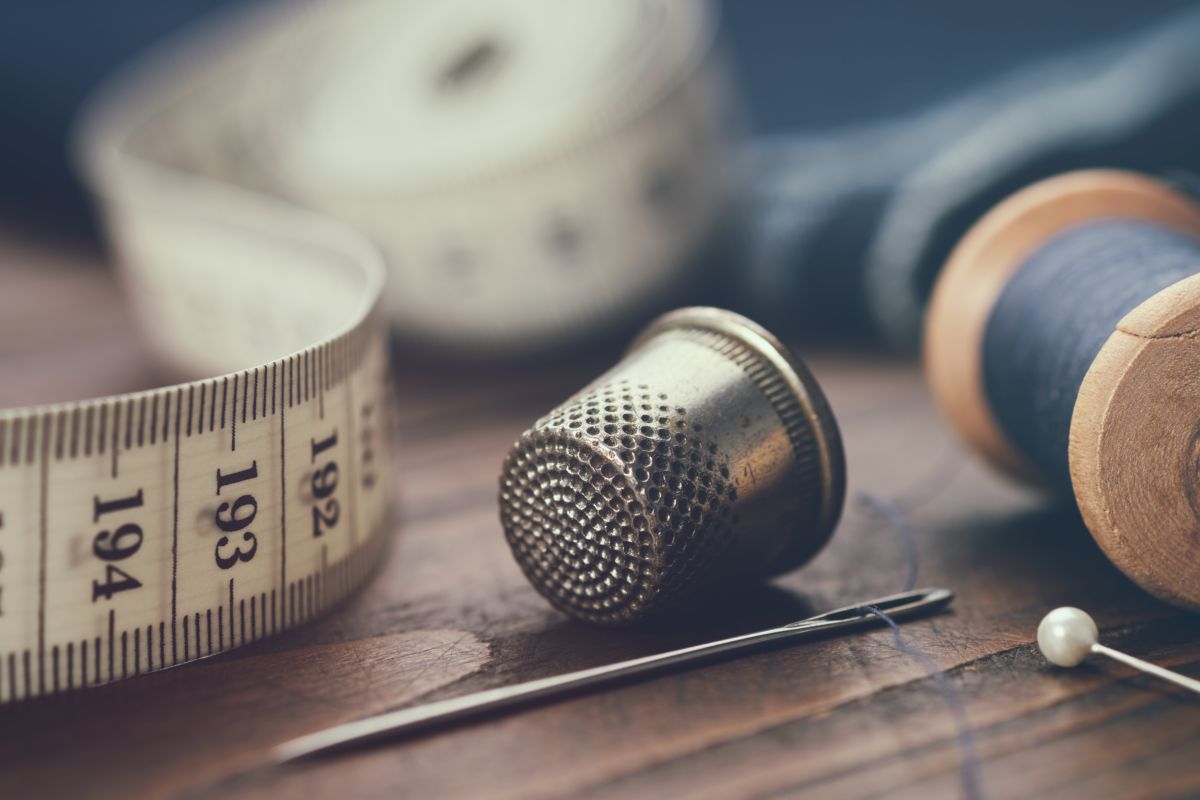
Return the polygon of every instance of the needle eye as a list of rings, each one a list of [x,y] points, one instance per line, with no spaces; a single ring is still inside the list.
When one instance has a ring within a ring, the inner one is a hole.
[[[915,605],[922,605],[939,602],[939,597],[937,591],[923,590],[914,590],[884,598],[869,605],[872,608],[885,613],[909,608]],[[866,606],[860,605],[835,610],[816,618],[821,621],[841,621],[861,617],[869,613]]]

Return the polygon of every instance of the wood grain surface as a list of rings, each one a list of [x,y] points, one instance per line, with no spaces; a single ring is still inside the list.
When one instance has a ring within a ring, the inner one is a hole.
[[[725,593],[687,617],[636,632],[585,628],[554,613],[524,580],[508,552],[496,517],[496,477],[501,458],[523,428],[614,360],[616,351],[531,367],[451,367],[397,352],[395,539],[369,587],[317,622],[222,656],[124,683],[0,708],[0,797],[820,797],[956,797],[964,793],[961,765],[970,744],[984,797],[1200,797],[1200,701],[1116,666],[1098,663],[1069,672],[1045,665],[1032,641],[1039,618],[1056,605],[1075,604],[1095,615],[1105,643],[1200,676],[1200,620],[1153,600],[1108,564],[1072,509],[1003,482],[961,452],[933,408],[916,365],[865,352],[840,352],[801,344],[800,349],[829,395],[845,436],[851,488],[847,513],[831,544],[813,563],[767,587]],[[263,766],[268,749],[287,738],[370,713],[599,664],[755,628],[898,590],[906,574],[904,538],[861,497],[863,492],[905,505],[919,546],[919,585],[943,585],[959,593],[952,612],[903,626],[904,637],[935,661],[965,708],[970,742],[961,737],[939,683],[883,629],[757,654],[287,770]],[[176,377],[152,367],[98,253],[0,230],[0,404],[9,405],[95,395],[159,384]]]

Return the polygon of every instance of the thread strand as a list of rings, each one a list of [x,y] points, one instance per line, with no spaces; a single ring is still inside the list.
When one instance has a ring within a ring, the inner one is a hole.
[[[937,461],[893,500],[865,491],[856,494],[855,502],[881,519],[901,538],[906,570],[903,590],[908,591],[915,587],[919,571],[919,552],[916,537],[916,529],[910,517],[911,512],[933,499],[957,473],[962,453],[953,443]],[[876,616],[891,629],[896,649],[920,665],[934,682],[953,718],[960,759],[960,780],[964,797],[968,800],[981,800],[985,796],[982,788],[981,771],[973,733],[964,704],[947,675],[929,654],[903,636],[897,623],[886,613],[874,606],[863,606],[864,610]]]

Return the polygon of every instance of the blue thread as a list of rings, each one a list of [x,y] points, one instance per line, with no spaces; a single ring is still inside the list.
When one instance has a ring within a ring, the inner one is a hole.
[[[1076,226],[1053,237],[1032,253],[1008,281],[989,317],[983,343],[983,378],[988,404],[999,425],[1015,448],[1060,490],[1070,491],[1068,447],[1070,424],[1079,389],[1095,357],[1126,314],[1155,293],[1200,271],[1200,245],[1185,235],[1140,221],[1106,219]]]
[[[866,508],[882,518],[895,530],[900,534],[904,551],[906,566],[906,575],[903,585],[902,591],[908,591],[915,588],[919,566],[917,543],[913,527],[906,514],[899,504],[867,492],[860,492],[856,497],[856,503]]]
[[[978,757],[976,752],[973,733],[963,703],[945,673],[928,654],[915,645],[908,643],[901,633],[899,626],[890,616],[873,606],[864,606],[865,610],[873,614],[892,629],[896,649],[908,656],[921,665],[936,684],[954,718],[960,755],[960,773],[964,796],[970,800],[980,800],[983,796]]]
[[[962,452],[953,446],[948,452],[894,501],[863,491],[856,495],[855,502],[884,520],[901,538],[906,564],[906,574],[903,591],[915,588],[919,567],[919,556],[915,529],[909,517],[910,512],[932,499],[956,475]],[[875,606],[863,606],[864,610],[874,615],[891,628],[896,649],[920,664],[934,681],[953,717],[960,756],[960,774],[964,797],[974,800],[983,798],[981,771],[972,730],[962,701],[946,674],[927,653],[904,638],[897,623],[888,615]]]

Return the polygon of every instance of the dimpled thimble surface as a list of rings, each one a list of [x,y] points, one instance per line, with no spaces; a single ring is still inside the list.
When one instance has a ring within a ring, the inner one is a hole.
[[[704,587],[723,582],[766,577],[795,568],[813,556],[827,541],[840,513],[844,491],[844,462],[836,422],[816,382],[801,363],[767,331],[741,316],[714,308],[688,308],[660,317],[636,340],[620,363],[540,420],[520,437],[505,461],[500,480],[501,519],[514,556],[531,583],[560,610],[583,621],[614,625],[638,621],[681,603]]]

